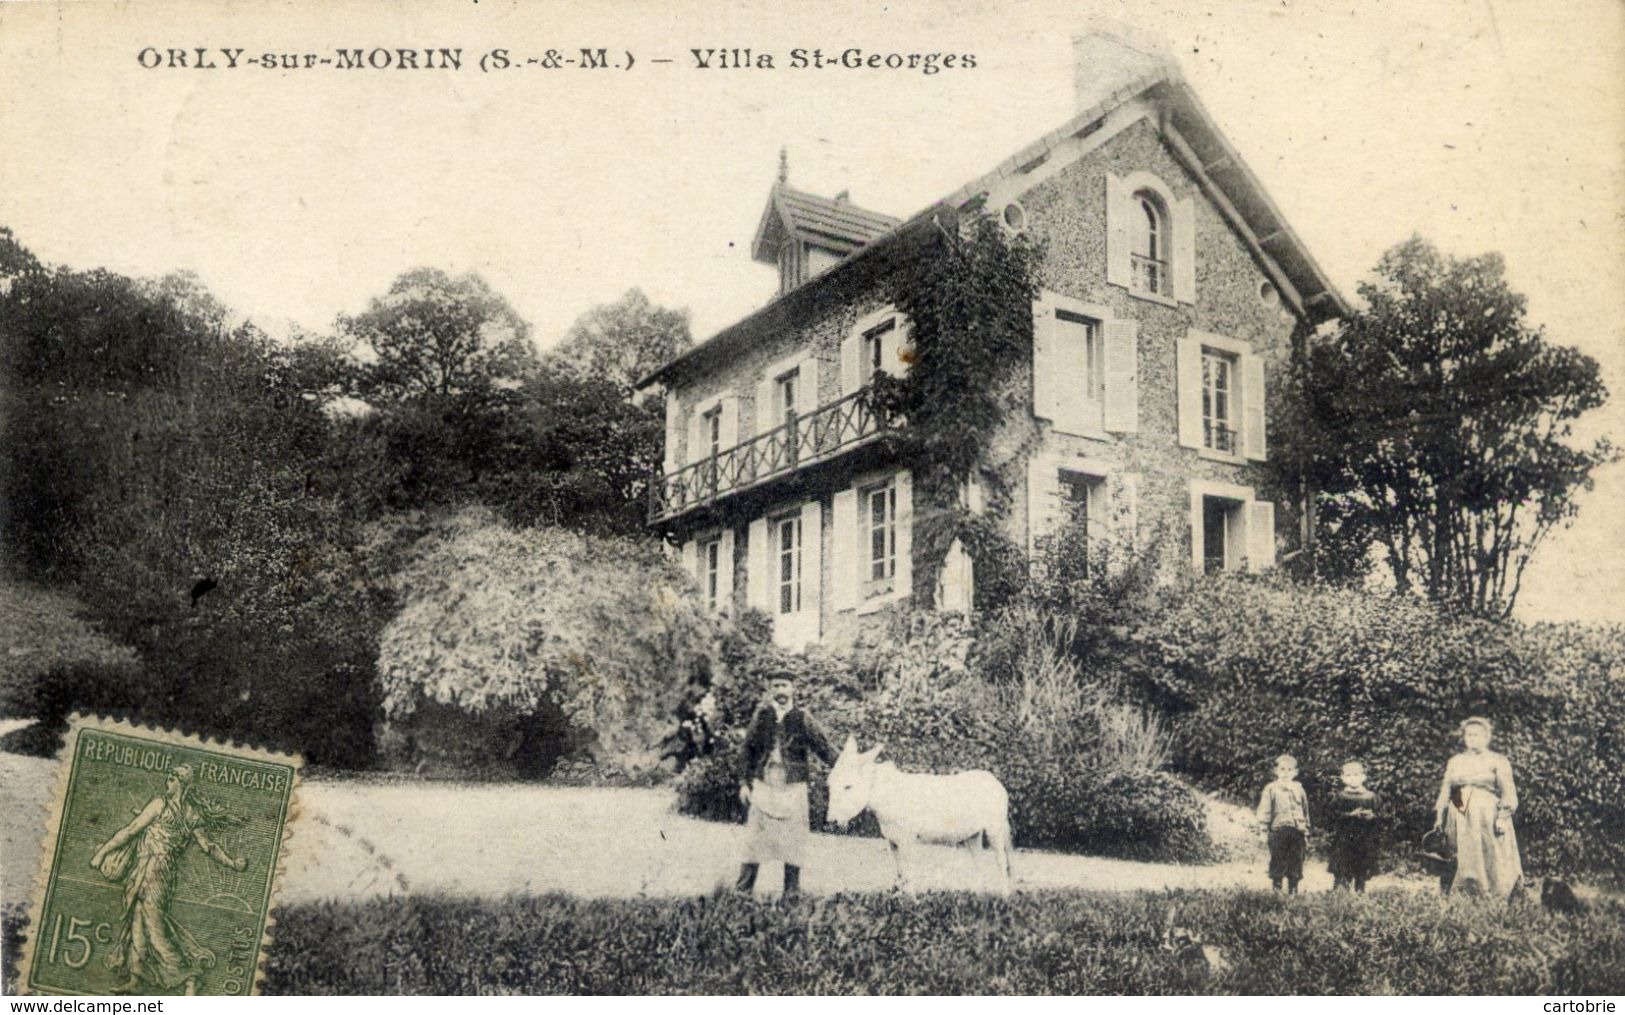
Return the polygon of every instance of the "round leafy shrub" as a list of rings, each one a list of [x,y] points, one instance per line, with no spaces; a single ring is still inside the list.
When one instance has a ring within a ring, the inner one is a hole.
[[[623,539],[600,539],[558,529],[513,530],[481,510],[455,516],[421,541],[397,578],[403,608],[384,631],[378,662],[386,724],[383,747],[398,762],[415,763],[430,759],[453,768],[542,776],[558,761],[586,756],[614,775],[633,775],[657,767],[660,740],[689,684],[709,684],[718,667],[721,635],[717,620],[688,589],[688,579],[654,544]]]

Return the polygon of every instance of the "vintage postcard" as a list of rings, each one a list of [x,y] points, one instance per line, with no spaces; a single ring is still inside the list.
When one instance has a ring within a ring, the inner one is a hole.
[[[0,3],[0,912],[7,990],[305,995],[592,994],[1599,995],[1625,991],[1625,510],[1625,5],[1474,0],[881,0],[96,2]]]
[[[28,951],[21,965],[20,984],[29,993],[243,995],[256,993],[277,880],[301,765],[299,759],[111,721],[75,718],[65,736],[60,781],[47,833]]]

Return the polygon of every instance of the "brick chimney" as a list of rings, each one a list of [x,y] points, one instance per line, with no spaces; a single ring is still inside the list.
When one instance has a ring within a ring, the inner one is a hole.
[[[1167,42],[1141,29],[1121,23],[1102,24],[1090,33],[1073,37],[1075,107],[1080,112],[1095,106],[1118,89],[1139,77],[1165,67],[1175,67]]]

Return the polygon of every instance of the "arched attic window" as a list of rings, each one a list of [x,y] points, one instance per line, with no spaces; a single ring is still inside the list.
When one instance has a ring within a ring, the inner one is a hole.
[[[1133,199],[1139,214],[1133,234],[1132,265],[1135,289],[1158,295],[1170,295],[1169,258],[1169,215],[1160,196],[1147,188],[1134,192]]]

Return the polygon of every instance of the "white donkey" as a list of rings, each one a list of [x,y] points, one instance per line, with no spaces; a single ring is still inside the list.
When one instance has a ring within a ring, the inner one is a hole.
[[[1008,894],[1012,884],[1011,845],[1007,791],[993,774],[982,769],[945,775],[902,773],[892,762],[876,762],[884,744],[861,753],[854,738],[849,736],[829,775],[829,803],[826,816],[830,822],[846,823],[867,808],[873,811],[896,863],[898,885],[906,884],[903,854],[919,843],[962,844],[975,859],[980,847],[991,850],[1002,877],[1002,890]]]

